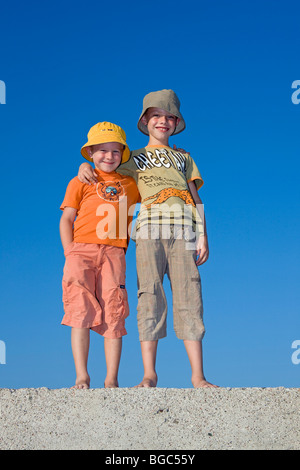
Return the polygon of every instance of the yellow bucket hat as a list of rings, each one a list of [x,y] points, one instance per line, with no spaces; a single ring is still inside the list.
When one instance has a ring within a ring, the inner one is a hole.
[[[121,163],[124,163],[129,160],[130,156],[130,151],[128,146],[126,142],[126,135],[123,129],[117,125],[109,122],[100,122],[93,126],[88,133],[88,141],[81,149],[81,153],[84,158],[92,162],[92,158],[88,154],[86,147],[103,143],[116,142],[120,143],[124,145],[124,150],[122,156]]]

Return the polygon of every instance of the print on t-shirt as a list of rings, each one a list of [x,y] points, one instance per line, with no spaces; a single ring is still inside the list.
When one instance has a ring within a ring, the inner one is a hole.
[[[101,181],[97,183],[96,190],[98,196],[102,199],[103,199],[107,201],[119,201],[124,195],[124,190],[120,182],[112,181]]]

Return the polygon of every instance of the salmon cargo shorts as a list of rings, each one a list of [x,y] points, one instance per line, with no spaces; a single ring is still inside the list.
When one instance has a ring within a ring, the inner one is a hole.
[[[191,228],[187,227],[182,230],[182,226],[160,226],[155,225],[151,227],[146,226],[137,231],[136,242],[136,257],[138,281],[138,318],[139,341],[148,341],[161,339],[167,335],[166,323],[167,317],[167,303],[163,285],[164,274],[167,274],[171,284],[173,303],[173,325],[177,338],[184,340],[200,340],[204,337],[205,331],[203,320],[203,308],[201,282],[196,260],[195,242],[191,241],[195,235]],[[165,235],[162,231],[166,227]]]
[[[62,283],[63,289],[63,299],[65,314],[61,324],[79,328],[88,328],[107,338],[119,338],[127,334],[125,327],[125,319],[129,313],[127,294],[125,286],[125,274],[126,266],[124,249],[109,245],[72,242],[66,249],[64,253],[66,258]]]

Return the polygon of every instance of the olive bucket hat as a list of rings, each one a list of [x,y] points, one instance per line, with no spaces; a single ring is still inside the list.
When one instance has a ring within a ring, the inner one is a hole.
[[[143,110],[139,119],[138,124],[138,128],[143,134],[149,135],[147,127],[141,120],[147,109],[153,107],[162,109],[167,112],[176,116],[180,121],[175,130],[173,135],[177,134],[181,132],[185,129],[186,125],[184,120],[180,112],[180,102],[177,96],[173,90],[164,89],[159,91],[149,93],[144,97],[143,102]]]
[[[99,122],[91,128],[88,134],[88,141],[81,149],[81,153],[84,158],[90,161],[93,161],[89,155],[86,147],[99,144],[112,142],[116,142],[120,143],[124,145],[124,151],[123,151],[121,163],[125,163],[129,159],[130,155],[130,151],[126,142],[126,135],[123,129],[117,125],[109,122]]]

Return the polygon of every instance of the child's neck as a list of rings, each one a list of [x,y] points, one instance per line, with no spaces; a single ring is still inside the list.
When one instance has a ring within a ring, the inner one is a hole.
[[[156,138],[155,138],[150,135],[149,139],[148,146],[154,146],[156,147],[165,146],[169,147],[168,137],[167,139],[160,140]]]
[[[105,171],[99,168],[98,168],[95,166],[94,168],[96,172],[100,173],[101,174],[106,174],[115,173],[115,170],[108,172]]]

